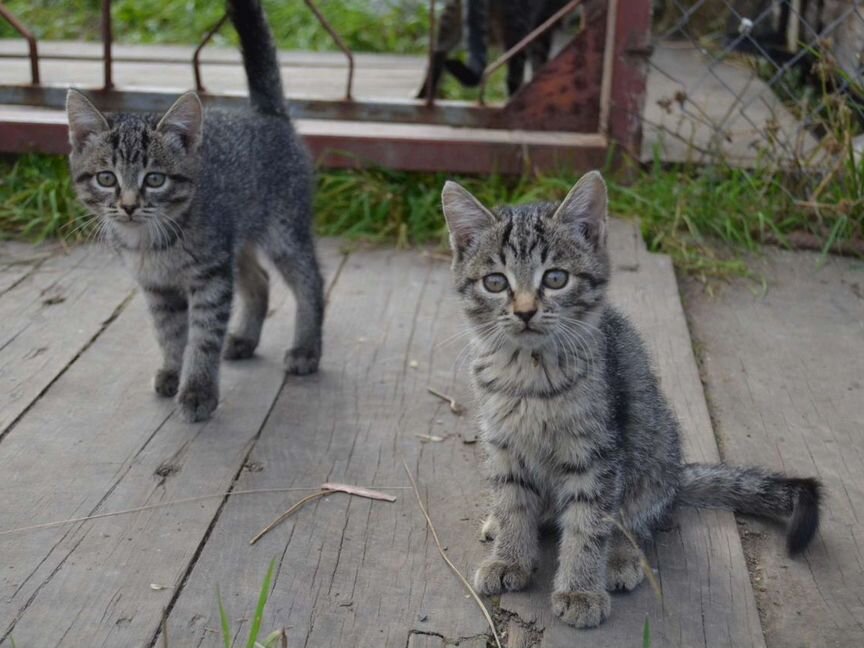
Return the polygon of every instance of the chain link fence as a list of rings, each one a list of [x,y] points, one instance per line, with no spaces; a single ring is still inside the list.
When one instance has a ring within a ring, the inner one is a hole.
[[[643,158],[675,162],[724,163],[742,167],[769,166],[789,171],[806,171],[825,178],[850,159],[857,161],[856,147],[864,148],[858,136],[864,129],[864,9],[862,0],[654,0],[655,51],[652,57],[644,122]]]

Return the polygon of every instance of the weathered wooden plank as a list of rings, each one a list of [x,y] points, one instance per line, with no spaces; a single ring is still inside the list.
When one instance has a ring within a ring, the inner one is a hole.
[[[814,253],[770,251],[759,268],[768,281],[767,293],[756,293],[748,282],[734,281],[712,298],[693,282],[685,293],[694,338],[701,353],[703,373],[724,458],[730,462],[762,464],[797,475],[817,475],[825,485],[825,507],[821,531],[803,559],[791,560],[785,555],[781,533],[775,526],[750,518],[742,518],[740,528],[751,567],[768,646],[842,647],[864,645],[864,454],[864,438],[861,433],[864,374],[864,267],[860,261],[822,256]]]
[[[7,292],[35,270],[41,262],[52,255],[52,250],[50,246],[33,246],[28,244],[8,241],[0,241],[0,296]]]
[[[251,361],[223,364],[222,402],[213,420],[203,425],[186,425],[176,418],[173,402],[153,395],[150,379],[158,357],[143,302],[138,296],[18,423],[0,445],[0,471],[8,477],[2,483],[3,527],[7,528],[223,492],[231,486],[279,391],[283,379],[282,354],[291,341],[294,305],[279,281],[274,279],[274,312],[266,324],[259,354]],[[108,646],[146,646],[158,625],[163,610],[182,580],[223,500],[218,497],[194,503],[16,535],[0,536],[3,569],[0,573],[0,643],[12,636],[19,645]],[[334,244],[323,246],[323,260],[332,277],[342,258]],[[157,591],[150,584],[168,587]]]
[[[591,646],[615,647],[640,644],[646,615],[650,621],[653,645],[689,648],[697,646],[759,647],[764,645],[741,545],[731,514],[693,510],[679,512],[672,530],[660,534],[648,557],[664,590],[660,601],[646,582],[631,594],[613,596],[612,616],[606,624],[590,632]],[[657,368],[663,388],[682,424],[685,454],[689,460],[717,461],[718,454],[669,257],[650,254],[634,238],[633,230],[614,222],[609,235],[614,272],[611,289],[612,301],[629,315],[644,337]],[[507,623],[512,633],[525,638],[515,645],[555,648],[576,643],[581,635],[555,620],[547,604],[554,567],[554,540],[548,539],[545,563],[531,588],[525,592],[502,596],[500,606],[514,615]]]
[[[464,402],[468,395],[463,373],[454,374],[453,366],[467,338],[442,343],[461,330],[446,264],[412,252],[383,251],[351,254],[332,296],[327,328],[329,366],[310,382],[289,381],[250,457],[264,469],[240,475],[237,489],[316,485],[329,480],[380,487],[407,484],[401,456],[419,476],[422,492],[451,559],[467,574],[485,551],[475,538],[483,505],[477,446],[463,444],[459,434],[472,431],[470,416],[455,417],[443,402],[425,392],[430,384]],[[393,504],[334,496],[310,504],[251,548],[247,542],[254,533],[299,498],[296,494],[227,503],[170,617],[169,633],[184,645],[219,646],[220,638],[207,631],[218,622],[212,593],[219,586],[234,618],[250,618],[263,569],[274,555],[280,562],[264,626],[289,626],[289,645],[404,648],[409,641],[433,641],[432,634],[453,641],[485,636],[483,616],[437,554],[411,491],[401,490]],[[442,442],[423,442],[417,435],[447,436]]]
[[[11,423],[25,411],[99,332],[106,321],[110,320],[131,294],[133,283],[122,270],[120,260],[93,246],[78,246],[65,251],[59,250],[33,270],[20,277],[0,298],[0,438]]]

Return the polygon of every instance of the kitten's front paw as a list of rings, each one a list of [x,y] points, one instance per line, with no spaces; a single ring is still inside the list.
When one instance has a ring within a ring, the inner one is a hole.
[[[530,573],[520,566],[496,559],[490,558],[482,563],[475,574],[475,589],[482,594],[489,595],[499,594],[503,591],[517,591],[525,588],[530,580]]]
[[[200,384],[198,385],[188,385],[181,389],[178,399],[181,418],[185,421],[190,423],[208,420],[218,404],[218,391],[213,384]]]
[[[607,567],[607,590],[612,591],[622,590],[625,591],[631,591],[641,583],[645,576],[639,555],[631,555],[621,556],[611,555]]]
[[[223,350],[223,357],[228,360],[232,360],[247,359],[252,357],[257,346],[257,342],[249,339],[242,338],[229,334],[226,340],[225,346]]]
[[[551,600],[553,612],[561,621],[578,628],[590,628],[597,627],[607,619],[611,610],[611,600],[607,592],[577,591],[575,592],[556,592],[552,594]]]
[[[154,389],[159,396],[166,397],[171,397],[175,396],[178,390],[179,380],[179,373],[175,370],[163,369],[159,369],[154,376]]]
[[[286,352],[284,360],[286,373],[297,375],[305,375],[317,372],[320,358],[320,350],[316,349],[296,348],[292,348]]]

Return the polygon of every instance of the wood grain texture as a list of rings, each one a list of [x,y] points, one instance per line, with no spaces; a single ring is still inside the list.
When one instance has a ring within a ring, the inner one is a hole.
[[[9,427],[99,333],[104,323],[112,318],[132,293],[133,282],[122,269],[119,259],[93,246],[75,247],[66,252],[58,250],[46,260],[40,249],[33,249],[30,255],[21,246],[14,246],[14,258],[10,246],[8,260],[5,254],[0,265],[0,277],[5,277],[8,288],[4,293],[0,279],[0,407],[0,438]],[[37,259],[32,265],[26,259]]]
[[[648,556],[664,594],[661,601],[646,582],[632,593],[613,596],[611,617],[606,624],[589,632],[592,646],[613,648],[640,644],[645,617],[649,618],[654,646],[690,648],[698,646],[739,648],[764,646],[759,620],[738,533],[731,513],[685,510],[678,513],[671,529],[660,534]],[[630,227],[614,222],[609,238],[613,264],[612,301],[635,322],[647,344],[665,392],[683,427],[685,457],[689,460],[717,461],[718,453],[670,260],[664,256],[648,254]],[[552,648],[575,645],[586,635],[561,624],[550,612],[548,599],[555,562],[554,539],[547,538],[544,564],[529,591],[502,596],[500,607],[516,615],[507,622],[513,631],[528,636],[517,646]]]
[[[768,648],[803,647],[810,648],[864,646],[864,438],[862,434],[862,397],[864,386],[864,264],[856,260],[822,257],[815,253],[769,251],[764,262],[752,262],[768,281],[767,293],[758,293],[752,284],[737,281],[721,289],[716,297],[708,296],[697,283],[687,283],[686,299],[717,431],[725,460],[738,463],[758,463],[801,476],[816,475],[824,482],[826,498],[821,530],[811,547],[800,560],[789,559],[783,550],[782,533],[777,527],[751,518],[742,518],[740,527],[750,562]]]
[[[36,270],[41,263],[58,250],[53,246],[34,246],[24,243],[5,241],[0,241],[0,296],[7,292]]]
[[[223,493],[231,487],[279,391],[283,378],[282,353],[290,345],[294,306],[280,282],[274,281],[273,312],[266,325],[258,355],[250,361],[222,364],[222,401],[214,419],[205,424],[189,425],[178,421],[173,401],[158,398],[151,389],[151,376],[159,360],[143,301],[139,295],[27,413],[0,444],[0,472],[9,476],[2,489],[3,529],[203,495]],[[140,646],[148,644],[168,603],[181,583],[223,500],[218,497],[195,503],[16,535],[0,536],[3,567],[0,577],[0,645],[12,637],[18,646],[43,646],[48,639],[59,646]],[[326,246],[322,257],[332,277],[342,258],[335,246]],[[86,309],[89,303],[83,299],[77,309]],[[157,592],[150,584],[166,587]]]
[[[236,488],[268,488],[277,485],[316,485],[331,480],[377,488],[408,485],[401,458],[416,474],[429,511],[450,558],[467,573],[485,551],[476,538],[483,507],[477,445],[464,445],[459,434],[473,423],[469,417],[455,417],[444,403],[425,391],[430,384],[464,402],[470,397],[462,376],[452,368],[466,337],[442,345],[463,327],[452,292],[447,265],[412,252],[379,251],[351,254],[332,295],[326,328],[327,359],[320,374],[308,381],[289,380],[249,458],[263,469],[241,474]],[[487,628],[479,611],[437,553],[411,490],[400,490],[395,503],[373,502],[337,494],[311,503],[251,548],[247,541],[259,529],[299,498],[296,494],[227,503],[171,615],[168,633],[186,645],[219,647],[221,639],[206,630],[218,622],[212,594],[219,585],[233,618],[250,618],[266,563],[275,556],[279,565],[264,627],[289,626],[289,645],[371,648],[404,648],[408,642],[434,642],[433,634],[450,642],[485,635]],[[447,438],[440,442],[422,442],[419,434]]]

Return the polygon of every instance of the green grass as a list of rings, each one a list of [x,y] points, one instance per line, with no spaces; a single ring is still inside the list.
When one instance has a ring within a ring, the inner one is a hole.
[[[274,559],[270,563],[261,588],[245,646],[247,648],[276,648],[280,641],[285,645],[285,630],[276,630],[264,638],[259,638],[263,616],[269,596],[276,564]],[[234,643],[234,635],[228,613],[224,605],[220,594],[217,589],[217,600],[224,648],[230,648]]]
[[[317,5],[349,47],[356,52],[425,55],[428,50],[428,3],[424,0],[387,0],[374,11],[369,0],[328,0]],[[224,13],[224,3],[205,0],[113,0],[112,5],[112,28],[116,42],[128,44],[196,44]],[[100,39],[100,0],[6,0],[5,4],[39,39],[96,41]],[[290,50],[321,51],[338,51],[336,45],[311,12],[300,0],[264,0],[270,24],[279,48]],[[477,89],[462,88],[452,77],[444,76],[441,95],[451,99],[471,100],[477,98]],[[505,73],[503,68],[490,81],[486,94],[489,102],[506,98]],[[212,45],[238,45],[237,35],[229,24],[213,38]],[[17,38],[17,33],[4,21],[0,20],[0,38]],[[417,78],[418,90],[422,79]]]
[[[813,236],[829,251],[845,241],[861,240],[864,227],[864,169],[851,167],[832,181],[819,193],[819,210],[797,201],[789,190],[789,179],[764,171],[749,171],[727,167],[689,168],[666,168],[658,162],[647,170],[629,170],[630,183],[621,182],[616,174],[609,175],[611,212],[624,218],[638,220],[650,250],[670,254],[679,269],[703,277],[749,273],[743,256],[767,241],[783,243],[789,234],[804,232]],[[343,171],[324,170],[319,175],[316,203],[316,230],[320,235],[408,246],[431,243],[446,246],[446,230],[439,204],[440,189],[446,179],[457,179],[488,206],[561,199],[578,176],[569,173],[531,177],[461,177],[448,174],[421,174],[383,170]],[[91,229],[83,226],[85,214],[72,195],[66,160],[56,156],[30,155],[0,161],[0,237],[34,241],[52,238],[79,240],[86,237]]]
[[[421,53],[427,50],[428,39],[428,11],[426,3],[419,0],[387,2],[377,13],[370,9],[368,0],[329,0],[319,4],[322,11],[351,48],[357,51],[401,53]],[[124,43],[196,43],[224,13],[224,3],[207,0],[113,0],[112,5],[112,23],[116,41]],[[100,40],[100,0],[7,0],[4,4],[42,39]],[[330,38],[304,4],[298,0],[264,0],[278,46],[285,49],[328,50],[335,49]],[[237,43],[232,30],[226,27],[215,43]],[[14,37],[16,32],[0,20],[0,37]]]

